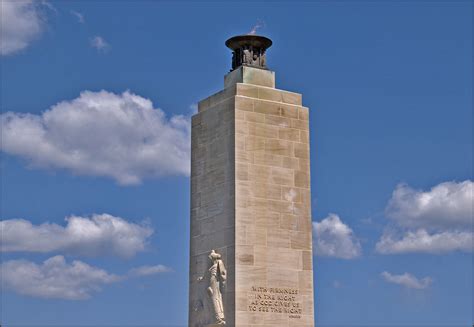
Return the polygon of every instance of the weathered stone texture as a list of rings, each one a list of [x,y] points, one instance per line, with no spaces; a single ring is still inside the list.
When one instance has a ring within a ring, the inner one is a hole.
[[[215,96],[207,99],[213,109],[203,110],[192,118],[191,209],[191,231],[189,317],[189,326],[195,327],[202,326],[212,323],[212,317],[205,311],[209,308],[201,308],[200,303],[206,295],[205,284],[198,282],[198,278],[204,275],[209,266],[208,256],[211,250],[215,250],[220,254],[227,267],[228,276],[226,292],[223,293],[223,301],[226,309],[234,306],[235,290],[235,267],[234,263],[235,253],[235,118],[233,98],[225,99],[226,92],[221,92]],[[226,317],[229,322],[233,322],[234,310],[226,310]],[[201,110],[206,105],[200,104]]]
[[[309,123],[308,108],[303,107],[301,95],[259,85],[258,69],[253,69],[252,78],[255,84],[241,83],[228,77],[226,89],[202,101],[199,105],[199,113],[193,118],[191,187],[192,191],[190,299],[190,326],[195,326],[192,304],[196,297],[197,287],[194,280],[206,267],[207,254],[212,248],[223,254],[229,273],[228,289],[224,299],[227,326],[314,326],[312,258],[312,238],[309,151]],[[283,296],[273,292],[294,292],[292,299],[279,303],[297,309],[292,313],[275,312],[278,306],[272,305],[251,305],[266,290],[266,295]]]

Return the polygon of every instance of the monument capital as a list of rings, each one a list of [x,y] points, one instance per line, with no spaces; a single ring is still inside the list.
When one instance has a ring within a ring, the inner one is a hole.
[[[266,62],[266,50],[272,45],[272,41],[268,37],[250,34],[242,35],[232,37],[225,42],[226,46],[233,51],[232,64],[232,70],[234,70],[241,66],[250,66],[263,69],[267,69]]]

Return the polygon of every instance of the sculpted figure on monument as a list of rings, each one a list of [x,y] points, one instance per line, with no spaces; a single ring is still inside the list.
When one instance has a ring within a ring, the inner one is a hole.
[[[215,252],[213,249],[209,255],[210,262],[211,260],[211,265],[204,277],[199,277],[197,281],[201,281],[205,279],[209,279],[209,285],[207,288],[207,293],[211,301],[211,305],[216,324],[220,324],[225,325],[224,308],[222,298],[222,293],[224,290],[227,276],[226,275],[226,270],[222,259],[220,254]]]
[[[259,64],[258,59],[259,59],[258,54],[257,50],[256,52],[255,50],[253,54],[252,64],[256,66],[260,65]]]
[[[243,62],[245,64],[247,64],[252,65],[253,61],[252,51],[251,51],[247,48],[243,50],[244,55]]]
[[[260,57],[260,66],[265,68],[266,66],[266,55],[263,51],[263,53]]]

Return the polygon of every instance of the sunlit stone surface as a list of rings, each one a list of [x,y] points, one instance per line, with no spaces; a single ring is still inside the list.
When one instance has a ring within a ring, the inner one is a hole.
[[[192,118],[191,221],[189,323],[191,327],[217,325],[238,326],[314,326],[312,255],[310,173],[308,108],[302,106],[301,94],[275,89],[275,72],[265,69],[241,65],[225,76],[225,89],[199,102],[199,112]],[[211,253],[217,253],[225,269],[225,277],[220,276]],[[216,311],[215,300],[222,297],[223,315]],[[218,284],[220,294],[214,295]]]

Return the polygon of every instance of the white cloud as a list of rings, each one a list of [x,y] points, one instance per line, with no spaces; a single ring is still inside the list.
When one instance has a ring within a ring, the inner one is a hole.
[[[415,231],[407,231],[404,235],[400,236],[394,235],[386,232],[384,234],[376,245],[376,249],[379,253],[386,254],[417,252],[431,253],[435,254],[440,253],[444,253],[458,250],[467,252],[473,250],[473,241],[472,234],[468,231],[449,231],[430,233],[422,228]]]
[[[138,277],[139,276],[148,276],[166,272],[170,272],[172,271],[169,267],[162,265],[155,265],[153,266],[143,266],[131,269],[129,273],[130,276]]]
[[[72,10],[71,9],[70,13],[77,18],[77,19],[79,23],[84,24],[85,22],[84,15],[82,13]]]
[[[386,209],[386,215],[395,223],[395,227],[386,230],[376,245],[376,250],[383,254],[410,253],[418,252],[425,253],[444,253],[454,251],[473,251],[472,214],[474,200],[473,193],[473,182],[468,180],[463,182],[446,182],[435,186],[429,191],[415,190],[404,184],[398,185],[394,191]]]
[[[407,288],[416,289],[426,289],[432,284],[433,280],[431,277],[427,277],[419,279],[409,273],[405,273],[401,275],[395,275],[385,271],[380,274],[384,280],[390,283],[401,285]]]
[[[68,264],[63,256],[59,255],[49,258],[40,265],[26,260],[12,260],[4,262],[0,266],[2,277],[2,288],[9,289],[17,293],[33,297],[46,298],[48,299],[53,298],[71,300],[82,300],[90,298],[92,294],[101,291],[102,287],[109,284],[126,280],[129,277],[139,277],[172,271],[171,269],[162,265],[138,267],[130,270],[130,273],[126,276],[111,274],[104,270],[96,267],[91,266],[81,261],[73,261]]]
[[[314,250],[316,255],[334,257],[346,259],[350,259],[355,258],[361,255],[361,245],[354,235],[352,229],[342,222],[338,216],[334,214],[331,214],[320,222],[313,222],[313,232],[314,238],[313,242]]]
[[[435,186],[429,191],[415,190],[404,184],[398,185],[394,191],[386,209],[386,215],[402,226],[411,228],[430,227],[438,227],[440,228],[458,226],[468,226],[472,223],[473,197],[473,182],[468,180],[459,183],[453,182],[446,182]]]
[[[39,2],[31,0],[0,0],[1,12],[0,26],[1,30],[0,47],[0,55],[10,55],[28,47],[28,45],[40,35],[44,28],[44,18],[40,11],[41,4]]]
[[[1,115],[0,120],[2,132],[2,151],[25,158],[33,167],[48,168],[61,168],[69,170],[77,174],[103,176],[112,178],[122,185],[138,184],[145,178],[154,178],[165,175],[189,175],[190,165],[190,130],[189,117],[178,115],[168,119],[162,110],[154,108],[151,101],[128,91],[121,94],[116,94],[105,91],[96,92],[84,91],[75,99],[58,103],[39,115],[8,112]]]
[[[105,52],[110,49],[110,45],[106,42],[104,38],[100,36],[96,36],[91,39],[90,44],[92,47],[96,49],[100,52]]]
[[[1,252],[37,252],[41,253],[56,252],[88,256],[111,255],[123,257],[130,257],[145,249],[149,236],[154,232],[150,227],[127,222],[126,220],[106,214],[96,215],[89,217],[70,216],[66,218],[67,223],[66,228],[56,224],[45,223],[40,225],[34,225],[25,219],[15,219],[0,221],[1,241]]]
[[[70,264],[67,264],[63,256],[55,256],[45,261],[40,265],[24,260],[12,260],[1,264],[2,280],[2,287],[12,290],[20,294],[34,297],[47,298],[56,298],[72,300],[78,300],[90,298],[91,294],[95,292],[100,291],[102,286],[119,281],[121,277],[108,273],[104,270],[89,265],[80,261],[74,261]]]

